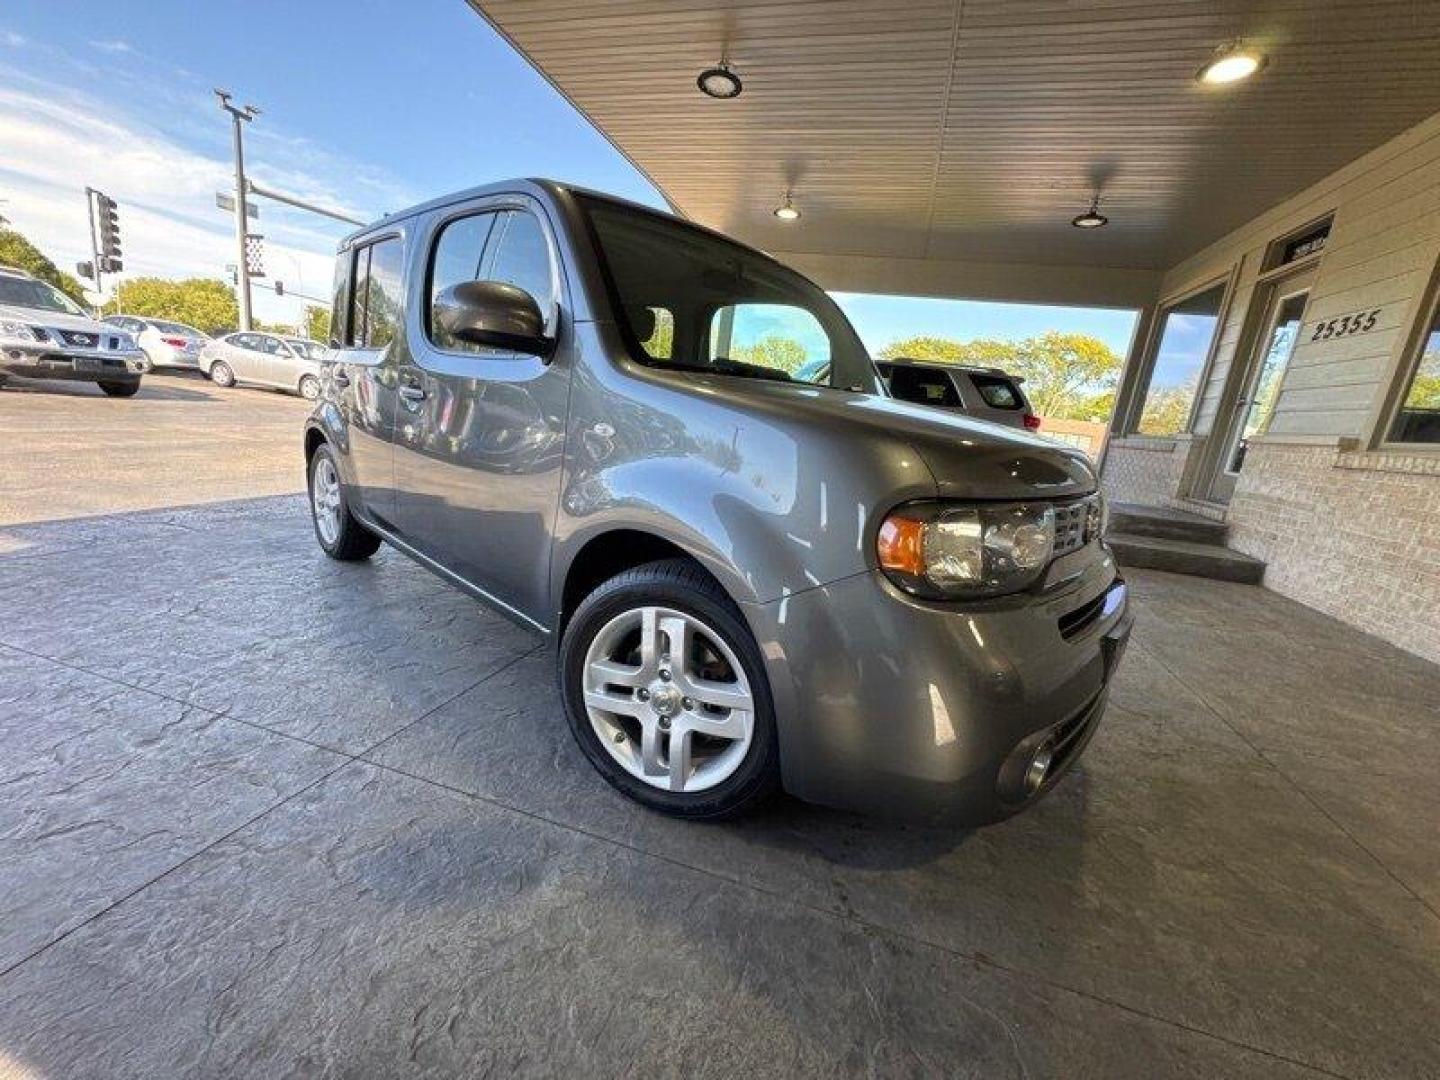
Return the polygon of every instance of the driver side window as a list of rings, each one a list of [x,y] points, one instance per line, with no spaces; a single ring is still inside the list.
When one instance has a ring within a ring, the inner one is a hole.
[[[707,360],[727,360],[775,370],[800,381],[829,385],[831,351],[829,338],[816,316],[806,309],[791,305],[743,302],[718,308],[711,317]]]

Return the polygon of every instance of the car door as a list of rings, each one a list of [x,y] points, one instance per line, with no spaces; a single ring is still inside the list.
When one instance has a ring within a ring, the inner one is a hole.
[[[566,335],[561,334],[564,289],[553,233],[538,204],[518,197],[487,200],[434,214],[411,262],[413,280],[424,282],[423,301],[407,318],[407,343],[398,372],[401,394],[395,442],[398,525],[411,544],[505,605],[525,613],[537,613],[548,590],[549,539],[557,506],[571,363]],[[471,345],[448,337],[432,325],[430,314],[435,297],[448,286],[471,280],[503,281],[529,291],[545,315],[547,333],[560,339],[550,360],[514,351]]]
[[[252,362],[255,372],[254,381],[270,386],[283,386],[287,369],[292,362],[288,356],[288,348],[281,339],[272,334],[255,334],[256,340],[255,356]]]
[[[260,335],[250,332],[242,332],[230,336],[224,340],[225,347],[221,359],[229,365],[237,380],[251,383],[262,381],[263,367],[262,362],[263,354],[260,350]]]
[[[366,238],[338,257],[333,336],[334,350],[329,359],[330,389],[343,438],[339,446],[342,475],[364,516],[385,528],[395,530],[395,486],[393,440],[396,426],[398,353],[404,346],[405,285],[404,265],[407,224],[381,236]]]

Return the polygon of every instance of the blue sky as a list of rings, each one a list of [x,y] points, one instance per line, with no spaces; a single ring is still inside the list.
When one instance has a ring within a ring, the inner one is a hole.
[[[554,177],[661,206],[659,194],[462,0],[289,0],[73,0],[29,1],[0,7],[0,211],[66,269],[89,254],[83,188],[94,185],[119,200],[127,272],[168,276],[221,276],[233,258],[228,218],[213,206],[215,191],[231,188],[229,125],[210,92],[219,85],[265,110],[247,131],[247,165],[254,180],[369,218],[445,192],[516,175]],[[1130,337],[1132,313],[842,296],[842,302],[873,349],[910,333],[1016,338],[1056,327],[1095,333],[1122,353]],[[348,226],[262,201],[259,231],[266,236],[268,270],[294,293],[327,294],[331,251]],[[268,320],[295,319],[300,303],[256,292],[257,314]]]

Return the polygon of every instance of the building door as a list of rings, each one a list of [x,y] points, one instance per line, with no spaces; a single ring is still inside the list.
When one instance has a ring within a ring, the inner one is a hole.
[[[1260,285],[1258,298],[1263,302],[1264,316],[1252,341],[1247,362],[1232,374],[1226,385],[1226,400],[1232,404],[1221,412],[1214,435],[1213,476],[1209,497],[1216,502],[1229,503],[1249,449],[1249,440],[1268,431],[1293,351],[1298,341],[1314,273],[1313,268]]]

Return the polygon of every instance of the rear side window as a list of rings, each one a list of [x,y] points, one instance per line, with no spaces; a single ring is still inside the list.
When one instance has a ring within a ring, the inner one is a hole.
[[[398,236],[355,248],[352,296],[347,331],[347,344],[357,348],[384,348],[394,339],[402,312],[402,273],[403,243]]]
[[[1023,399],[1017,385],[1007,378],[982,375],[972,375],[971,379],[982,400],[991,408],[1006,410],[1016,410],[1023,407]]]
[[[891,371],[889,383],[892,396],[898,399],[915,403],[950,409],[963,409],[963,404],[949,374],[945,372],[931,369],[896,366]]]

